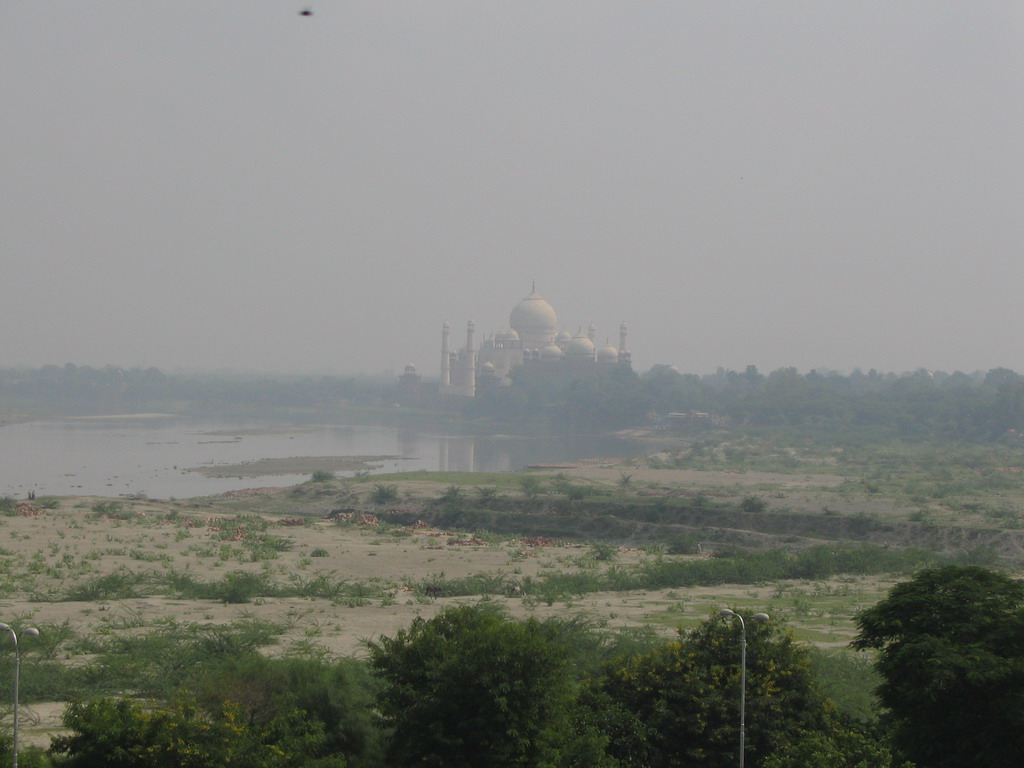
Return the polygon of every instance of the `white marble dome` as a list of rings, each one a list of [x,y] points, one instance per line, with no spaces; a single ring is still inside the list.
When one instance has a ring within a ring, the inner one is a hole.
[[[566,353],[571,356],[593,356],[595,351],[595,346],[592,340],[584,334],[580,332],[569,342],[566,349]]]
[[[564,356],[562,351],[556,344],[552,344],[545,347],[540,354],[542,360],[549,361],[560,360]]]
[[[534,291],[515,306],[510,315],[510,325],[520,336],[553,333],[557,327],[557,316],[550,304]]]

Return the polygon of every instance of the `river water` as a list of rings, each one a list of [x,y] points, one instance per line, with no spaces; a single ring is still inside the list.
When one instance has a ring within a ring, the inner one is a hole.
[[[41,421],[0,426],[0,494],[23,499],[31,489],[38,495],[84,495],[123,496],[143,494],[152,498],[188,498],[247,488],[290,485],[308,479],[309,474],[216,478],[189,470],[202,466],[238,464],[266,458],[360,456],[393,456],[373,463],[371,473],[423,470],[448,471],[515,472],[528,465],[570,462],[582,459],[637,455],[643,450],[637,443],[607,436],[548,437],[472,436],[421,432],[389,426],[290,423],[274,420],[147,415]]]

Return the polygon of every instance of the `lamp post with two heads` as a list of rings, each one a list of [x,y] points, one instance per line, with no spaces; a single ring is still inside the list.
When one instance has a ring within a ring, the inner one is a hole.
[[[18,768],[18,752],[19,744],[18,739],[19,717],[19,687],[20,665],[20,653],[17,634],[12,627],[5,623],[0,623],[0,631],[9,633],[14,645],[13,703],[12,757],[12,768]],[[37,628],[27,628],[22,633],[28,636],[40,636]]]
[[[720,616],[735,617],[739,622],[741,633],[740,715],[739,734],[739,768],[744,768],[745,742],[746,657],[746,625],[742,616],[734,611],[723,607],[719,612]],[[764,613],[758,613],[749,617],[750,620],[765,621],[769,620],[769,616]]]

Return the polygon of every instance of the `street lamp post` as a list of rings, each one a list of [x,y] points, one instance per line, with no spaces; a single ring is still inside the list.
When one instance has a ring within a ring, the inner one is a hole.
[[[19,698],[20,654],[18,642],[18,637],[12,627],[5,623],[0,623],[0,631],[10,633],[14,646],[13,702],[12,758],[12,768],[17,768],[18,763]],[[40,636],[37,628],[28,628],[22,633],[29,636]]]
[[[744,768],[745,744],[745,720],[746,676],[746,625],[742,616],[730,609],[724,608],[719,612],[721,616],[728,616],[735,617],[739,622],[741,630],[741,663],[740,686],[740,713],[739,736],[739,768]],[[769,621],[769,616],[764,613],[757,613],[748,618],[758,621]]]

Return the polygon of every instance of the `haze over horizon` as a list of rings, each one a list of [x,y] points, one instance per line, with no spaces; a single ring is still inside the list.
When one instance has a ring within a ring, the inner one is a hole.
[[[569,331],[594,323],[601,344],[626,321],[636,370],[661,363],[699,374],[726,367],[976,371],[1004,367],[1024,372],[1024,258],[1024,4],[1017,2],[666,2],[434,0],[324,0],[300,17],[304,3],[278,0],[64,0],[59,3],[9,2],[0,9],[0,67],[5,119],[0,122],[0,207],[6,307],[0,329],[0,366],[82,365],[309,373],[377,374],[414,362],[424,376],[437,376],[443,320],[461,346],[466,320],[475,319],[478,339],[508,326],[509,311],[536,285]]]

